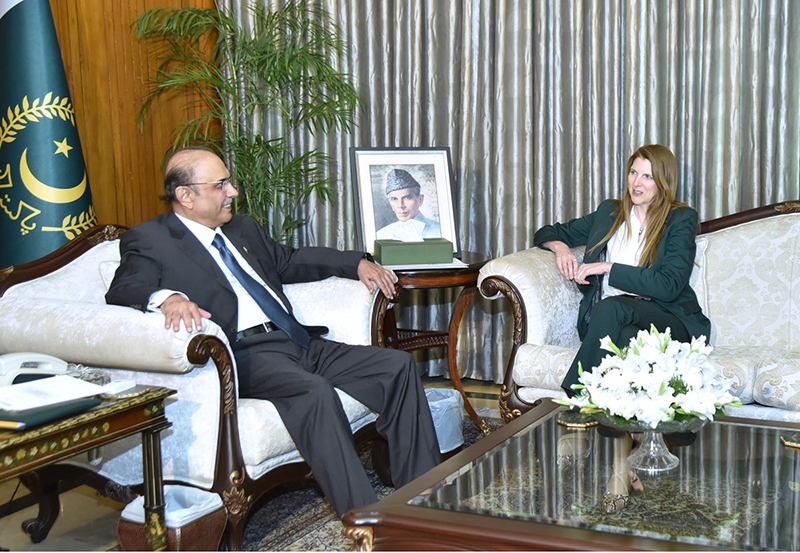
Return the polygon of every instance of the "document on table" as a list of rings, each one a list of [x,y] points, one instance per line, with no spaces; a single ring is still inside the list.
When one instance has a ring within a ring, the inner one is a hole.
[[[0,386],[0,409],[7,411],[22,411],[56,404],[76,399],[94,396],[105,392],[105,387],[65,375],[59,375],[19,384],[4,386]]]
[[[424,264],[396,265],[387,265],[384,267],[395,270],[409,270],[432,269],[464,268],[468,266],[466,263],[454,257],[452,262],[446,263]]]

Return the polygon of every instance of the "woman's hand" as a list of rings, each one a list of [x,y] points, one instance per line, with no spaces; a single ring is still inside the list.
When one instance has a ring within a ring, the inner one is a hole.
[[[557,267],[566,280],[570,280],[574,279],[579,266],[579,263],[576,257],[565,243],[560,241],[549,241],[541,245],[554,252],[556,256]]]
[[[574,277],[575,282],[583,285],[588,284],[587,277],[593,275],[600,275],[609,273],[613,264],[610,262],[595,262],[597,263],[592,263],[580,265]]]

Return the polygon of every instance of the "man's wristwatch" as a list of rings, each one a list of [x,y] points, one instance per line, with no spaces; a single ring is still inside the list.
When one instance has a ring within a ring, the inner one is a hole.
[[[374,256],[368,252],[367,252],[363,254],[362,258],[365,259],[370,262],[374,263],[375,261]]]

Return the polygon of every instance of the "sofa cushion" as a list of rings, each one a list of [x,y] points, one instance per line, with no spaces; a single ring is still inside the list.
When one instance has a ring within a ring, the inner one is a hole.
[[[513,371],[513,378],[520,390],[518,395],[527,402],[529,397],[559,397],[562,392],[560,385],[577,352],[573,349],[550,346],[539,346],[531,344],[523,344],[518,348]],[[717,371],[719,378],[729,380],[729,392],[738,397],[744,405],[754,402],[754,387],[759,359],[752,348],[716,348],[708,358]],[[550,395],[542,396],[540,390],[548,390]]]
[[[800,411],[800,351],[789,352],[784,356],[767,356],[760,361],[756,370],[754,389],[754,400],[763,405],[796,411]]]
[[[96,303],[37,297],[13,297],[2,296],[0,300],[0,353],[23,351],[39,352],[57,357],[69,362],[78,362],[91,366],[102,367],[108,365],[108,359],[114,359],[114,368],[177,374],[191,372],[194,366],[187,357],[187,346],[196,332],[188,333],[182,325],[178,332],[165,331],[163,314],[143,313],[130,308]],[[227,339],[218,326],[209,320],[204,319],[201,333],[217,336],[227,344]]]
[[[787,214],[747,223],[705,235],[708,240],[706,284],[709,298],[709,308],[706,314],[712,322],[712,343],[716,346],[750,347],[762,351],[766,348],[777,350],[788,350],[800,347],[797,336],[800,331],[800,290],[797,257],[798,238],[800,234],[800,216]]]
[[[109,261],[118,265],[120,260],[119,245],[119,240],[101,242],[68,264],[44,276],[12,286],[5,293],[3,297],[25,297],[47,298],[61,300],[66,299],[75,301],[104,304],[107,287],[99,269],[102,262]]]
[[[557,392],[561,391],[560,385],[576,353],[576,349],[555,346],[528,344],[521,344],[516,354],[513,372],[513,378],[518,387],[532,387],[552,390]]]
[[[98,269],[99,268],[100,275],[106,291],[109,289],[115,275],[116,271],[120,264],[120,260],[108,260],[100,262]]]
[[[752,403],[739,408],[733,407],[726,408],[726,416],[738,417],[758,420],[775,421],[780,421],[796,423],[800,423],[800,411],[793,411],[766,406],[761,405],[757,403]]]
[[[306,283],[288,284],[282,287],[292,306],[294,315],[300,323],[307,325],[320,325],[329,327],[329,332],[325,337],[334,341],[356,345],[368,345],[372,343],[372,333],[371,318],[364,313],[371,313],[377,289],[374,295],[358,280],[336,277],[330,277],[324,280]]]
[[[743,404],[749,404],[754,402],[754,396],[753,392],[756,375],[756,369],[759,363],[758,351],[751,348],[731,347],[717,347],[709,356],[709,361],[717,370],[720,377],[730,380],[729,392],[740,399]]]

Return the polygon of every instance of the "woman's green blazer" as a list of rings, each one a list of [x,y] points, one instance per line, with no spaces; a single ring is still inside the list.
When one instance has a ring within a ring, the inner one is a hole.
[[[655,261],[652,267],[633,266],[615,263],[608,275],[608,283],[615,287],[652,300],[680,319],[692,337],[705,336],[709,339],[710,321],[702,312],[695,293],[689,285],[696,249],[695,239],[698,225],[698,215],[694,209],[687,207],[672,209],[665,222],[662,237],[656,251]],[[600,204],[595,212],[562,224],[546,225],[537,231],[534,238],[535,245],[540,247],[543,243],[554,240],[562,241],[570,247],[585,246],[584,264],[605,260],[606,243],[591,252],[593,247],[601,242],[611,229],[621,205],[620,200],[606,200]],[[587,278],[589,285],[578,285],[584,297],[579,308],[577,328],[582,340],[587,332],[593,300],[600,293],[600,279],[594,275]]]

